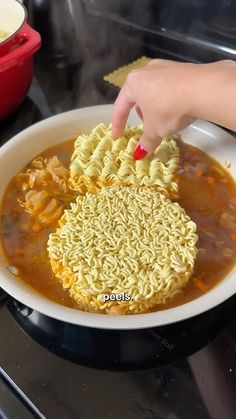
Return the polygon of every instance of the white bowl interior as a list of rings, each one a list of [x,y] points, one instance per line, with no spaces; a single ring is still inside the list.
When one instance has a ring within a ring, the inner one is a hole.
[[[16,32],[17,32],[24,22],[26,17],[26,13],[24,8],[21,3],[15,0],[1,0],[0,3],[0,31],[3,31],[8,33],[9,35],[6,39],[6,40],[12,35]]]
[[[128,316],[117,316],[87,313],[62,306],[49,300],[31,288],[23,281],[8,272],[4,256],[0,248],[0,286],[11,295],[26,305],[54,318],[76,324],[91,327],[117,329],[134,329],[157,326],[176,322],[199,314],[219,304],[234,294],[236,290],[236,269],[232,270],[225,279],[206,294],[193,301],[177,307],[159,312]],[[87,131],[100,122],[111,122],[112,105],[103,105],[101,106],[85,108],[67,112],[45,120],[28,128],[17,135],[4,145],[0,150],[0,202],[7,185],[11,178],[27,164],[35,156],[47,148],[71,138],[75,137],[82,131]],[[235,155],[236,139],[222,129],[205,121],[198,121],[180,133],[185,142],[195,145],[204,150],[224,165],[225,161],[232,163],[231,173],[236,179],[236,159]],[[131,113],[129,123],[135,125],[141,123],[135,113]]]

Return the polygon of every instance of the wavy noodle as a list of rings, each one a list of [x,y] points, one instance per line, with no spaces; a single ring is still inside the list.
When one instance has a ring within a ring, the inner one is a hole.
[[[160,192],[167,192],[172,195],[177,193],[178,187],[176,182],[175,175],[179,162],[179,150],[174,138],[164,138],[155,152],[149,157],[141,161],[135,161],[132,156],[138,142],[143,132],[141,127],[137,127],[131,126],[125,130],[123,137],[114,140],[111,134],[111,125],[99,124],[88,134],[81,134],[75,142],[73,155],[71,159],[69,183],[72,189],[79,191],[81,193],[98,191],[101,187],[122,184],[140,186],[155,186]]]
[[[127,187],[112,187],[102,189],[98,194],[88,193],[84,196],[78,196],[75,203],[71,203],[71,208],[65,211],[59,222],[59,228],[49,236],[48,249],[52,269],[56,276],[62,283],[64,288],[69,289],[71,295],[78,303],[80,309],[89,311],[118,312],[122,314],[146,312],[155,305],[165,303],[166,299],[173,297],[188,281],[192,272],[197,251],[196,244],[198,237],[196,233],[196,225],[177,203],[173,203],[161,193],[146,187],[131,188]],[[119,294],[124,293],[131,295],[132,301],[110,301],[104,302],[104,294]]]

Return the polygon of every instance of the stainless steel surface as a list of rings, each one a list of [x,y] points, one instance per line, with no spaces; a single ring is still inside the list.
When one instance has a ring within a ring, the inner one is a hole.
[[[23,402],[18,396],[6,382],[3,378],[1,368],[0,370],[0,418],[3,419],[8,419],[6,418],[13,419],[18,418],[31,419],[35,417],[35,416],[26,406]],[[44,419],[44,415],[41,415],[41,418]],[[38,419],[40,416],[38,414]]]

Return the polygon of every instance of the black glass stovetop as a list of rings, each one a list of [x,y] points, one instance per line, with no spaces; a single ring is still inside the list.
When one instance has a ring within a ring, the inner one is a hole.
[[[0,292],[0,419],[56,418],[65,419],[236,419],[236,296],[216,308],[198,317],[169,326],[137,331],[105,331],[75,326],[51,319],[25,306]],[[36,58],[35,77],[28,96],[18,110],[0,125],[0,145],[24,128],[51,115],[79,107],[113,102],[118,91],[103,82],[102,75],[145,54],[154,57],[176,58],[181,56],[190,59],[179,44],[178,55],[168,42],[166,50],[164,41],[159,49],[154,39],[135,31],[112,26],[105,27],[105,20],[99,35],[97,18],[83,15],[83,28],[76,53],[70,54],[57,44],[57,51],[53,51],[53,43],[43,38],[44,46]],[[34,20],[43,35],[44,23],[39,18]],[[200,54],[198,49],[197,62]]]
[[[118,419],[123,417],[131,419],[155,418],[166,419],[195,419],[235,418],[236,354],[236,297],[232,298],[223,304],[205,314],[174,325],[137,331],[106,331],[75,326],[51,319],[7,297],[0,310],[0,418],[69,418],[113,418]]]

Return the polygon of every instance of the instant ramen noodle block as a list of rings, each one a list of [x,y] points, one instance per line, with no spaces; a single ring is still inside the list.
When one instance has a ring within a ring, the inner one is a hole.
[[[135,69],[143,67],[148,64],[151,60],[151,59],[144,56],[129,64],[119,68],[110,74],[104,76],[104,80],[117,87],[120,88],[122,87],[129,72]]]
[[[92,192],[97,192],[100,188],[108,186],[117,186],[121,185],[128,186],[144,186],[155,187],[161,192],[174,197],[178,191],[178,187],[175,175],[179,164],[179,149],[176,141],[172,138],[164,138],[159,146],[152,155],[136,162],[133,157],[133,153],[142,134],[142,127],[138,127],[132,126],[126,129],[122,137],[114,139],[111,133],[111,125],[100,124],[87,134],[81,134],[74,143],[74,151],[71,159],[69,184],[71,188],[83,194],[87,191]]]
[[[132,188],[126,187],[109,187],[103,189],[97,194],[88,193],[84,196],[78,196],[69,209],[65,210],[56,231],[50,234],[48,242],[48,249],[51,266],[55,275],[61,282],[64,289],[68,289],[72,297],[77,301],[79,309],[87,311],[122,314],[145,313],[172,297],[184,287],[191,277],[197,252],[196,244],[198,237],[196,233],[196,225],[185,212],[178,203],[173,203],[160,192],[154,192],[151,188],[145,187]]]

